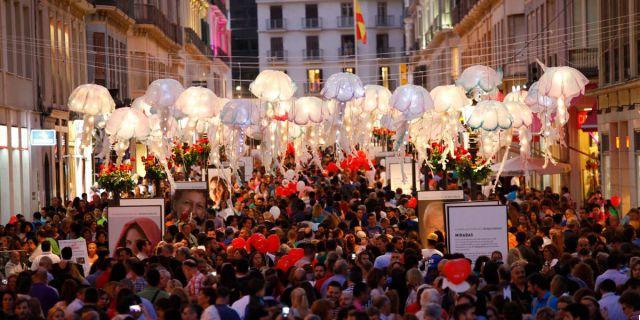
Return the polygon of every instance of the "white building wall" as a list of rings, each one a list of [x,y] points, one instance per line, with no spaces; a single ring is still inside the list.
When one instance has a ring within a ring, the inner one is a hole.
[[[299,88],[297,96],[305,95],[304,84],[307,80],[307,70],[317,68],[322,70],[323,81],[327,80],[330,75],[341,71],[346,67],[355,67],[356,63],[353,58],[340,57],[341,35],[354,35],[354,28],[338,28],[338,18],[341,14],[341,3],[351,1],[307,1],[303,0],[277,1],[257,0],[260,59],[260,70],[270,69],[283,70],[292,78]],[[399,52],[404,51],[403,4],[400,0],[387,1],[387,15],[393,16],[394,23],[393,27],[376,27],[377,1],[360,1],[367,32],[367,43],[363,44],[357,40],[358,62],[357,74],[365,84],[373,84],[378,82],[378,71],[380,66],[388,66],[391,79],[397,86],[399,82],[399,65],[403,56],[400,52],[391,59],[378,60],[376,53],[376,33],[388,33],[389,47]],[[318,4],[318,17],[322,19],[321,28],[310,30],[302,28],[302,20],[305,16],[305,4]],[[322,58],[318,61],[305,61],[302,54],[306,48],[306,36],[318,35],[319,39],[319,47],[322,51]],[[284,62],[269,63],[268,53],[271,49],[271,37],[282,37],[286,58]],[[267,30],[267,22],[270,17],[270,9],[271,5],[281,5],[285,26],[284,30]]]

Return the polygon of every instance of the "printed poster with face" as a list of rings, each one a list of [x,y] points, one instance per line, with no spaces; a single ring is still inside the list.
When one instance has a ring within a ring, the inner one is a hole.
[[[207,186],[205,181],[195,181],[193,182],[176,182],[175,188],[173,191],[171,212],[175,215],[182,221],[186,221],[190,219],[199,219],[201,222],[206,220],[207,214],[206,210],[207,206]]]
[[[71,260],[76,263],[83,266],[84,272],[84,276],[86,277],[89,275],[90,267],[88,255],[88,250],[87,245],[85,239],[73,239],[71,240],[58,240],[60,250],[66,247],[70,247],[72,251],[72,256]]]
[[[153,248],[161,241],[162,235],[162,207],[158,205],[154,206],[128,206],[108,207],[107,211],[108,219],[109,251],[113,256],[115,249],[121,247],[128,247],[136,254],[135,242],[139,239],[144,239],[148,240]]]

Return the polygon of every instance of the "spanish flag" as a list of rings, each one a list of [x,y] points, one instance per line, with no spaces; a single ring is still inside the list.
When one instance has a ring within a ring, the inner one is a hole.
[[[363,17],[361,8],[359,4],[358,0],[354,0],[355,8],[354,15],[355,13],[355,26],[356,38],[357,40],[361,40],[363,44],[367,44],[366,30],[365,23]]]

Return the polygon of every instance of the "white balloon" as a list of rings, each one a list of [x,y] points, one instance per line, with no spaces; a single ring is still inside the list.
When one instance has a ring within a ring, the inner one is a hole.
[[[147,103],[161,110],[173,107],[180,94],[185,90],[181,83],[173,79],[159,79],[154,81],[149,85],[145,94],[145,99]]]
[[[289,180],[293,180],[293,179],[295,176],[295,171],[291,169],[290,169],[286,171],[283,176],[284,176],[284,179]],[[284,182],[283,183],[284,185]]]
[[[305,186],[306,186],[304,181],[298,181],[296,187],[296,189],[298,192],[302,192],[304,190]]]
[[[271,213],[275,220],[277,220],[281,213],[280,208],[276,206],[272,206],[269,210],[270,214]]]

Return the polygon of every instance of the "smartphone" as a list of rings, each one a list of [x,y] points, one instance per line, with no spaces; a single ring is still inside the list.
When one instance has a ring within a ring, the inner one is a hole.
[[[351,259],[354,260],[356,259],[356,254],[354,253],[351,254]]]
[[[136,313],[141,312],[141,308],[140,305],[132,305],[129,307],[129,311],[132,312]]]
[[[8,283],[7,279],[3,279],[2,282],[3,285],[7,285]]]
[[[217,272],[215,271],[211,272],[210,271],[210,275],[215,276],[213,277],[217,276]]]
[[[290,308],[285,306],[285,307],[282,308],[282,316],[286,318],[287,316],[288,318]]]

